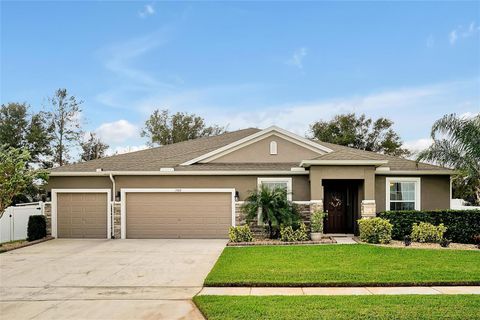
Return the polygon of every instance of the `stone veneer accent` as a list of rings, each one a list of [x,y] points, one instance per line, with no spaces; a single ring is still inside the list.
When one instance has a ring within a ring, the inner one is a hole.
[[[309,226],[310,222],[311,212],[311,203],[307,201],[297,203],[294,201],[297,204],[302,222]],[[236,201],[235,204],[235,226],[241,226],[246,224],[246,213],[242,210],[242,206],[244,203],[244,201]],[[259,226],[255,218],[249,225],[256,238],[266,238],[265,228],[263,226]]]
[[[47,236],[51,236],[52,227],[51,214],[51,203],[49,202],[45,202],[47,203],[44,203],[43,213],[45,216],[46,220]]]
[[[113,218],[113,225],[114,233],[113,235],[115,239],[121,239],[121,202],[115,202],[114,201],[112,210]]]
[[[375,200],[363,200],[361,204],[361,218],[372,218],[376,216],[376,205]]]

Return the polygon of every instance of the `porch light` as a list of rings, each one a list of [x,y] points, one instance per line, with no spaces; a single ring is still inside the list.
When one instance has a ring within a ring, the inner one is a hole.
[[[235,201],[238,202],[239,200],[239,192],[237,191],[235,191]]]
[[[46,202],[50,202],[51,200],[51,191],[48,191],[46,197]]]
[[[121,199],[121,192],[119,191],[117,191],[115,199],[115,201],[120,201]]]

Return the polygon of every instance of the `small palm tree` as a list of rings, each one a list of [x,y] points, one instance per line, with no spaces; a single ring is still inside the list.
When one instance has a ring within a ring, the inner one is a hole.
[[[480,203],[480,113],[472,117],[458,117],[454,114],[446,115],[434,123],[431,132],[431,136],[434,142],[429,148],[418,155],[417,161],[424,160],[431,161],[456,169],[457,174],[454,178],[454,185],[457,190],[463,190],[467,192],[467,196],[471,196],[474,202]]]
[[[272,189],[262,185],[259,190],[252,191],[247,198],[243,208],[247,215],[247,221],[250,222],[254,220],[259,215],[262,222],[267,226],[270,239],[278,238],[281,225],[282,226],[289,226],[298,224],[299,219],[299,215],[297,206],[287,199],[287,191],[283,188],[280,187]]]

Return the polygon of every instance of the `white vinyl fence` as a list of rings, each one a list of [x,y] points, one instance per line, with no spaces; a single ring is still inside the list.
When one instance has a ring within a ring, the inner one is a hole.
[[[27,239],[27,229],[29,217],[32,215],[39,215],[43,214],[44,202],[35,202],[31,203],[19,204],[15,206],[8,207],[0,219],[0,243],[23,239]]]
[[[480,210],[480,206],[469,206],[465,205],[468,204],[462,199],[451,199],[450,203],[451,207],[451,209],[460,210]]]

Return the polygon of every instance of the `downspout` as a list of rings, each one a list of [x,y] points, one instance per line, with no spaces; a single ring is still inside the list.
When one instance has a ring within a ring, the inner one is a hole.
[[[114,223],[115,219],[114,218],[115,214],[114,209],[115,211],[115,197],[116,187],[115,180],[111,172],[109,175],[109,177],[112,183],[111,205],[111,231],[110,229],[111,235],[111,239],[115,239],[114,228]]]

